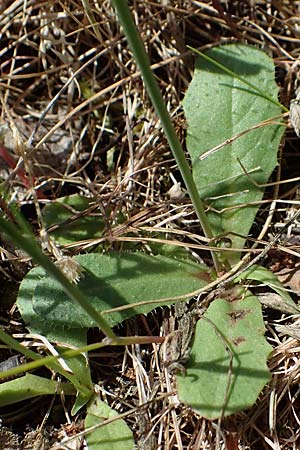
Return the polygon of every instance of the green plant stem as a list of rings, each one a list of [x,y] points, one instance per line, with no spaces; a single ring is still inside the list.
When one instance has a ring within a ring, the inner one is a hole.
[[[22,345],[16,340],[0,329],[0,340],[6,344],[10,348],[26,356],[26,358],[34,360],[32,362],[26,363],[8,370],[0,373],[0,379],[15,376],[26,371],[33,370],[39,367],[46,366],[46,365],[62,375],[67,379],[72,382],[75,387],[80,387],[80,391],[84,394],[86,394],[90,391],[88,387],[78,383],[76,376],[68,372],[61,367],[57,360],[62,357],[61,355],[55,356],[49,356],[43,357]],[[76,355],[80,354],[79,350]]]
[[[73,301],[78,303],[90,316],[105,334],[105,335],[113,340],[116,336],[104,318],[100,315],[97,312],[88,302],[80,290],[73,284],[69,280],[49,258],[45,255],[36,242],[33,235],[24,236],[20,230],[17,227],[0,216],[0,229],[4,231],[11,240],[20,248],[21,248],[37,262],[41,266],[55,279],[61,284],[65,292]]]
[[[160,344],[164,342],[164,337],[160,336],[144,336],[118,337],[113,340],[107,338],[100,342],[83,346],[76,349],[61,351],[58,356],[47,356],[43,357],[35,353],[23,346],[17,341],[8,335],[0,329],[0,339],[10,347],[18,352],[24,354],[29,359],[34,359],[32,361],[13,368],[0,373],[0,380],[9,377],[13,376],[45,366],[53,367],[53,363],[57,363],[55,366],[55,370],[63,375],[77,386],[76,379],[72,381],[71,374],[65,372],[57,362],[58,358],[69,359],[104,347],[113,345],[116,346],[126,346],[136,344],[147,344],[158,343]]]
[[[214,237],[201,200],[192,176],[182,148],[177,136],[165,104],[161,95],[159,87],[150,68],[150,62],[142,41],[135,24],[130,11],[127,0],[111,0],[114,6],[130,47],[133,53],[135,60],[139,67],[149,96],[159,117],[165,134],[177,164],[194,207],[201,226],[206,237],[210,239]],[[221,269],[221,265],[215,253],[211,251],[215,268],[218,273]]]
[[[10,349],[14,349],[15,351],[24,355],[29,359],[31,359],[35,361],[39,361],[44,358],[31,350],[22,345],[15,339],[10,336],[2,330],[0,328],[0,340],[7,345]],[[1,372],[0,376],[1,378],[3,374]],[[4,376],[5,378],[6,374],[6,372],[5,371]],[[13,375],[16,373],[14,372],[11,374]],[[10,370],[16,370],[14,369],[16,368],[12,369]]]

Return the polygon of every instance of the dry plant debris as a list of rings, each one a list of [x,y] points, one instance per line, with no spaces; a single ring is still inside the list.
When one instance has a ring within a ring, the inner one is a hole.
[[[147,243],[138,239],[136,230],[162,232],[167,230],[172,241],[185,246],[203,243],[191,205],[181,193],[173,195],[174,187],[181,181],[157,118],[145,92],[141,79],[109,1],[89,1],[98,27],[91,26],[80,0],[42,1],[2,0],[0,7],[0,175],[8,191],[8,201],[17,201],[39,235],[44,230],[39,208],[65,194],[80,193],[93,199],[96,211],[103,213],[106,221],[105,241],[108,249],[119,250],[129,239],[139,248],[147,248]],[[167,351],[156,344],[109,351],[91,356],[95,382],[99,383],[100,395],[119,413],[128,412],[127,421],[134,431],[138,448],[145,450],[164,449],[220,449],[237,450],[274,449],[292,450],[300,447],[299,389],[299,337],[291,334],[298,324],[296,316],[266,308],[265,315],[269,340],[275,348],[269,362],[274,379],[253,408],[230,418],[220,424],[203,420],[178,402],[172,371],[162,363],[162,354]],[[190,81],[193,68],[193,55],[185,45],[191,45],[202,50],[221,43],[236,40],[246,42],[262,49],[273,58],[277,68],[277,81],[281,88],[281,101],[288,107],[299,86],[300,2],[284,0],[206,1],[179,0],[169,1],[133,0],[130,5],[151,60],[152,66],[179,136],[184,143],[185,125],[180,103]],[[272,214],[265,231],[265,240],[274,235],[291,216],[291,210],[298,207],[297,189],[299,185],[299,141],[293,130],[288,128],[274,185],[269,187],[256,223],[260,229],[268,216],[268,204],[272,204]],[[79,427],[66,414],[55,418],[55,409],[60,409],[60,401],[46,409],[34,404],[35,417],[28,416],[21,405],[19,410],[3,412],[3,424],[12,428],[14,434],[3,427],[1,433],[3,448],[26,448],[31,435],[25,435],[46,428],[48,437],[41,448],[58,448],[60,423],[67,422],[63,432],[72,437]],[[15,286],[30,265],[29,259],[1,237],[1,296],[9,290],[10,296],[1,313],[1,325],[14,334],[21,328],[17,314],[13,307]],[[159,334],[176,333],[179,325],[172,308],[126,323],[119,332],[128,334]],[[278,249],[268,254],[267,265],[282,275],[292,251],[293,280],[298,284],[287,286],[299,295],[298,235],[291,229],[289,235],[283,236]],[[81,244],[62,252],[73,254],[94,243]],[[277,184],[279,180],[295,179],[290,183]],[[122,225],[117,223],[120,213],[124,218]],[[204,260],[208,255],[198,250]],[[91,331],[90,341],[97,338]],[[3,350],[2,360],[8,356]]]

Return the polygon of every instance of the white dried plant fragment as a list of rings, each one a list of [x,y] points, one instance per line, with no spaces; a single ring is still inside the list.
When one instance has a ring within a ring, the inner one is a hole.
[[[300,137],[300,93],[298,93],[297,97],[290,102],[290,118],[291,124],[293,127],[297,136]]]
[[[169,189],[168,194],[171,200],[173,200],[173,201],[182,199],[185,195],[185,191],[181,188],[181,183],[176,180],[172,173],[170,173],[170,177],[173,183],[173,186]]]
[[[169,189],[168,194],[171,200],[178,200],[184,198],[185,194],[181,187],[181,183],[180,182],[175,184]]]
[[[72,283],[77,284],[80,280],[84,271],[83,267],[76,261],[72,258],[68,256],[64,256],[59,259],[56,263],[56,264],[59,268],[64,274]]]

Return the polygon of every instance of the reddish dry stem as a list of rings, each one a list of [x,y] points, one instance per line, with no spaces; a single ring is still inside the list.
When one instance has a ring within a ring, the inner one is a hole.
[[[15,168],[17,164],[16,162],[7,149],[1,143],[0,145],[0,157],[7,163],[10,168],[15,169]],[[20,167],[17,171],[17,174],[22,181],[24,185],[27,189],[31,187],[31,183],[29,182],[28,178],[25,173],[24,169]],[[38,198],[42,199],[46,198],[45,197],[41,191],[37,190],[37,194]],[[34,184],[35,180],[33,176],[32,179],[32,184]]]

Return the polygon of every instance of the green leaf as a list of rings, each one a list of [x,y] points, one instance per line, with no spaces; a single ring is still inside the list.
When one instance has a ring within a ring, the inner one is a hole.
[[[287,304],[294,313],[299,314],[300,309],[299,308],[292,299],[287,291],[275,275],[271,271],[264,267],[256,265],[253,265],[248,269],[243,272],[239,277],[237,277],[235,281],[238,282],[242,280],[254,280],[262,283],[268,286],[280,295],[282,299],[282,304]]]
[[[71,358],[66,359],[65,361],[70,369],[72,370],[72,375],[73,375],[70,379],[77,391],[76,401],[73,406],[71,412],[73,416],[85,405],[89,402],[94,392],[94,386],[91,378],[91,374],[88,359],[82,354]],[[57,348],[63,359],[63,354],[66,350],[65,346],[61,348]],[[68,331],[63,334],[67,335],[66,340],[68,340]],[[78,341],[78,347],[80,346]],[[65,375],[68,377],[68,374]],[[86,342],[86,336],[85,339]]]
[[[92,200],[85,197],[80,196],[76,194],[57,199],[56,201],[45,206],[42,212],[46,227],[52,229],[49,227],[58,226],[49,234],[55,238],[55,240],[61,244],[67,244],[77,242],[81,240],[94,238],[101,236],[105,226],[103,218],[94,212],[87,214],[83,213],[92,206]]]
[[[85,394],[80,391],[77,391],[77,394],[76,399],[73,406],[72,407],[71,411],[71,415],[74,416],[90,401],[94,393],[94,391],[91,391],[90,395]]]
[[[25,376],[0,384],[0,407],[16,403],[20,401],[43,395],[54,395],[61,389],[65,395],[75,395],[75,390],[70,383],[59,383],[55,380],[51,380],[38,376],[27,373]]]
[[[133,254],[120,254],[105,255],[95,254],[79,255],[74,258],[85,269],[78,286],[99,313],[111,308],[148,300],[157,300],[159,302],[137,305],[127,310],[111,313],[107,316],[110,324],[114,325],[136,314],[147,313],[159,305],[171,303],[159,301],[159,299],[187,294],[200,288],[211,280],[206,266],[187,261],[176,260],[162,256],[150,256],[140,253]],[[69,299],[61,286],[39,268],[34,268],[26,275],[21,284],[18,295],[17,304],[21,314],[31,331],[46,336],[49,340],[67,343],[79,347],[86,343],[86,330],[95,325],[92,319],[76,304]],[[93,392],[89,369],[83,356],[79,356],[66,362],[72,370],[74,375],[70,378],[77,390],[78,396],[72,411],[74,415],[89,399]]]
[[[123,419],[118,419],[108,424],[101,426],[94,431],[86,435],[89,450],[133,450],[134,446],[134,441],[131,431]],[[89,406],[87,415],[85,421],[85,428],[87,428],[101,424],[104,420],[113,419],[118,417],[118,413],[110,408],[107,404],[101,401],[98,396],[90,406]]]
[[[170,258],[195,261],[195,259],[192,255],[185,247],[174,245],[168,243],[156,242],[149,242],[148,244],[151,249],[151,251],[154,255],[158,255],[159,254]],[[162,236],[159,237],[162,241],[165,238]]]
[[[85,295],[87,299],[100,314],[109,309],[144,302],[156,300],[156,302],[137,305],[115,312],[104,315],[112,327],[124,320],[137,314],[146,314],[159,305],[172,303],[172,301],[165,302],[159,300],[168,297],[185,295],[204,286],[211,280],[206,266],[187,261],[176,260],[159,255],[151,256],[140,253],[128,254],[124,253],[107,255],[93,254],[79,255],[73,258],[85,269],[78,286]],[[93,321],[78,305],[73,303],[67,296],[60,285],[51,278],[46,276],[37,282],[39,272],[34,270],[28,273],[22,283],[18,297],[17,303],[25,320],[33,327],[36,322],[40,327],[41,321],[50,328],[63,329],[65,334],[68,329],[75,328],[89,328],[95,326]],[[35,284],[33,296],[32,291]]]
[[[50,326],[47,322],[38,317],[34,312],[32,303],[34,291],[39,281],[46,276],[45,271],[39,267],[31,269],[29,276],[25,277],[20,285],[17,303],[18,308],[30,332],[36,334],[44,336],[51,342],[58,342],[77,347],[85,346],[87,342],[87,329],[67,329]],[[93,391],[93,384],[91,378],[90,370],[86,359],[83,355],[79,355],[66,361],[68,366],[72,371],[74,375],[70,381],[72,381],[77,390],[77,396],[76,401],[72,409],[72,414],[74,414],[89,401]],[[61,353],[65,351],[67,347],[57,348]],[[89,388],[87,389],[82,389],[82,386]]]
[[[180,400],[186,403],[201,415],[209,419],[214,419],[241,411],[254,404],[261,390],[270,379],[270,375],[266,362],[272,348],[266,341],[264,337],[265,327],[263,321],[260,303],[256,297],[238,287],[234,287],[231,291],[227,293],[227,298],[221,298],[214,301],[210,306],[202,319],[198,321],[191,351],[191,355],[185,375],[177,374],[178,391]]]
[[[192,160],[193,174],[200,196],[210,206],[208,216],[215,236],[233,232],[247,236],[256,214],[264,189],[254,185],[252,179],[260,185],[266,183],[277,163],[277,154],[284,127],[278,123],[262,127],[251,131],[200,161],[199,156],[218,145],[261,122],[281,114],[281,108],[238,79],[226,73],[202,57],[196,59],[194,76],[183,102],[184,109],[188,125],[187,138],[187,147]],[[276,101],[278,92],[274,79],[274,65],[272,59],[256,48],[240,44],[230,44],[210,49],[206,54],[255,86]],[[232,247],[242,248],[245,242],[244,238],[232,235]],[[249,175],[245,175],[239,161],[239,159]],[[238,253],[233,256],[233,262],[240,257]],[[258,202],[254,205],[243,206],[251,202]],[[238,209],[222,210],[235,207]]]
[[[36,314],[33,308],[33,298],[35,290],[39,282],[46,278],[46,274],[45,270],[39,267],[36,267],[29,271],[22,281],[20,285],[17,300],[17,306],[22,317],[28,328],[31,333],[46,336],[49,341],[62,342],[77,347],[81,347],[86,345],[86,330],[69,330],[66,333],[65,329],[53,326],[49,326],[49,322],[45,321],[45,318]]]
[[[20,285],[17,300],[17,306],[22,317],[24,321],[27,325],[31,333],[43,334],[43,327],[44,321],[40,320],[35,314],[33,308],[33,297],[35,289],[39,281],[43,279],[47,275],[44,269],[40,267],[36,267],[31,269],[23,279]]]

